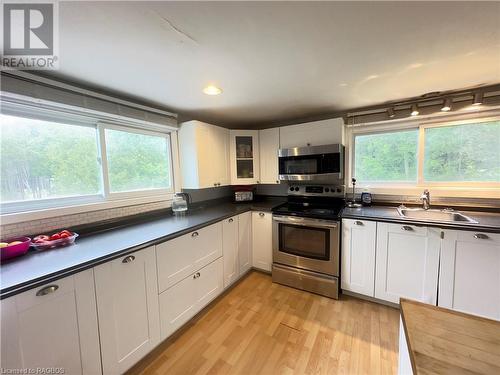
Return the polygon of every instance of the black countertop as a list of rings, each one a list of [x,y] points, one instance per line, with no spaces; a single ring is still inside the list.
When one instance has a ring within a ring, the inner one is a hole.
[[[156,218],[141,223],[120,227],[94,234],[89,234],[78,238],[75,244],[67,247],[40,252],[32,251],[21,257],[2,263],[0,270],[0,298],[2,299],[89,268],[121,256],[182,235],[220,221],[224,219],[250,210],[269,211],[274,207],[284,202],[284,199],[268,199],[239,204],[228,202],[203,204],[189,210],[187,214],[180,216],[168,214],[164,217]]]
[[[345,207],[342,213],[342,218],[360,219],[367,220],[420,225],[438,227],[445,229],[453,229],[477,231],[482,231],[500,233],[500,213],[459,210],[457,211],[462,213],[478,222],[479,223],[458,222],[454,223],[448,222],[432,221],[404,218],[399,215],[396,207],[386,206],[370,206],[372,207],[350,208]]]

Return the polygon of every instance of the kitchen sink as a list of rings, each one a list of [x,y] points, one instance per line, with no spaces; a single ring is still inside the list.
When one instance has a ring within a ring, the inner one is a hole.
[[[451,209],[445,209],[441,210],[435,209],[430,209],[426,210],[422,208],[416,208],[398,207],[397,209],[400,216],[407,218],[413,219],[434,221],[447,222],[457,222],[478,223],[477,221],[459,212],[457,212]]]

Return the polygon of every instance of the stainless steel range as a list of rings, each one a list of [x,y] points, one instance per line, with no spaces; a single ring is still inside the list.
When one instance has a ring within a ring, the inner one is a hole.
[[[333,298],[338,298],[339,291],[340,225],[340,212],[345,204],[345,195],[344,186],[322,185],[290,185],[287,203],[273,209],[273,260],[272,277],[274,282],[309,291]]]

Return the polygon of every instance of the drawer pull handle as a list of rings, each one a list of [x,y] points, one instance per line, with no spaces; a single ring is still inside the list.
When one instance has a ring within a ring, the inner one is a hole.
[[[477,239],[488,239],[489,237],[485,234],[480,233],[476,233],[475,235],[474,233],[474,238]]]
[[[199,272],[198,272],[193,275],[193,279],[196,279],[200,277],[201,276]]]
[[[56,291],[59,287],[58,285],[49,285],[39,290],[36,294],[36,296],[44,296],[52,293]]]
[[[260,212],[259,215],[260,217],[264,217],[265,214],[262,212]]]
[[[410,226],[404,225],[403,227],[402,225],[402,229],[406,231],[413,231],[413,228]]]
[[[135,260],[135,256],[131,255],[126,257],[122,260],[122,263],[130,263]]]
[[[231,217],[228,221],[230,223],[232,223],[234,221]]]
[[[359,221],[355,221],[354,224],[359,226],[363,226],[364,225],[363,222]]]
[[[199,233],[197,232],[193,232],[192,235],[193,239],[194,237],[198,237],[199,235]]]

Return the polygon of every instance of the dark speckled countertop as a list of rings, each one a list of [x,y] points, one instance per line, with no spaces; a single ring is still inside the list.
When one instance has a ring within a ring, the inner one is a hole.
[[[450,222],[431,221],[405,218],[400,216],[396,207],[386,206],[370,206],[372,207],[350,208],[345,207],[342,213],[342,218],[346,218],[368,220],[388,222],[401,223],[439,227],[445,229],[453,229],[479,231],[493,232],[500,233],[500,212],[496,213],[492,212],[484,212],[460,210],[455,210],[473,219],[479,223],[458,222],[454,223]]]
[[[182,235],[220,221],[224,219],[250,210],[269,211],[274,207],[284,202],[284,199],[268,199],[245,203],[234,203],[226,202],[201,204],[181,216],[175,216],[170,213],[162,217],[155,218],[148,221],[104,231],[94,234],[88,234],[77,239],[75,244],[67,247],[39,252],[32,251],[21,257],[2,263],[0,270],[0,298],[5,298],[27,290],[92,267],[121,256]]]

